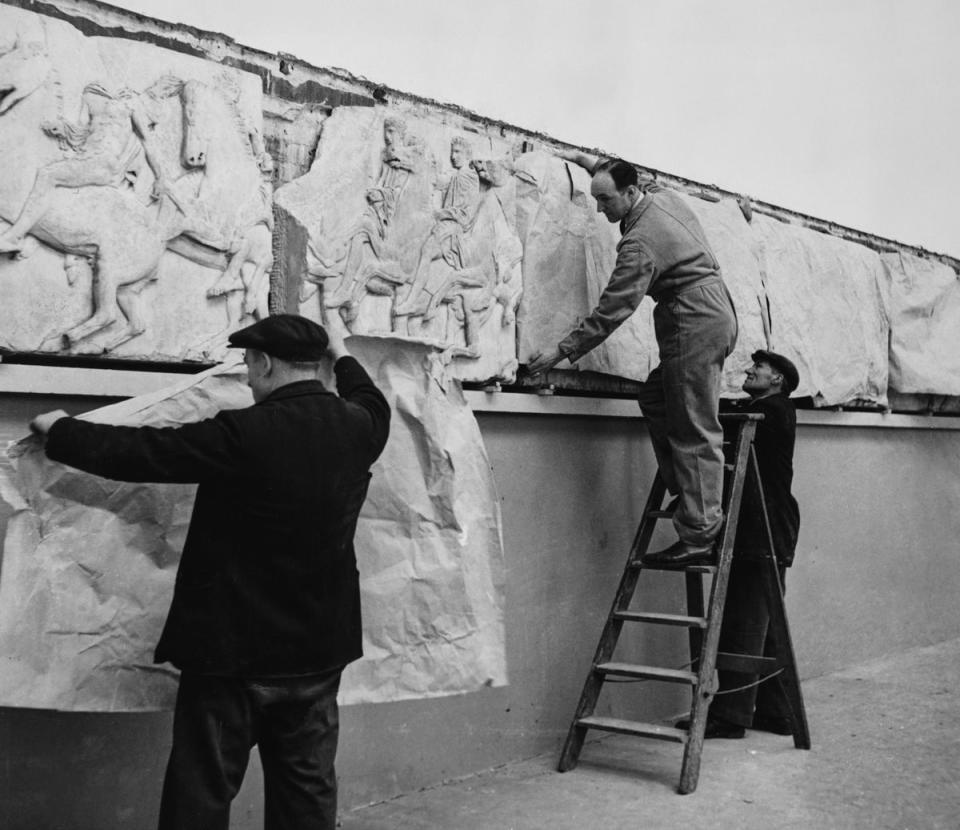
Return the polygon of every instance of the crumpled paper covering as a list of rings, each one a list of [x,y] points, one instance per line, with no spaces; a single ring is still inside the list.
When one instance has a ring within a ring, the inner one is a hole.
[[[760,268],[760,244],[735,199],[725,199],[715,202],[680,194],[700,221],[710,245],[721,267],[721,273],[735,305],[738,322],[738,334],[735,348],[724,364],[721,395],[740,395],[746,369],[752,365],[751,353],[768,347],[769,318],[767,312],[763,275]]]
[[[364,657],[347,668],[341,689],[342,703],[380,702],[470,692],[485,686],[507,684],[503,614],[504,564],[500,502],[478,424],[457,383],[451,381],[436,351],[395,341],[356,337],[349,345],[391,403],[393,413],[389,445],[373,469],[373,479],[357,530],[356,543],[364,616]]]
[[[885,405],[888,376],[888,346],[890,311],[889,281],[878,254],[866,247],[798,226],[783,223],[762,215],[755,215],[751,224],[761,245],[761,266],[770,309],[772,349],[789,357],[798,367],[801,381],[795,395],[812,396],[818,405],[837,405],[859,399]]]
[[[908,253],[881,254],[881,259],[890,274],[891,294],[890,388],[900,393],[960,396],[960,279],[953,269],[940,262],[924,259]]]
[[[499,505],[479,429],[457,386],[445,384],[444,367],[430,349],[354,339],[349,344],[394,406],[391,439],[377,464],[356,537],[364,616],[365,657],[346,670],[340,698],[344,703],[375,702],[460,693],[506,682],[502,613],[503,559]],[[177,674],[169,665],[153,665],[152,654],[168,610],[177,563],[192,509],[194,486],[117,483],[48,461],[34,438],[16,445],[15,474],[0,473],[0,495],[15,511],[9,520],[0,575],[0,705],[82,711],[139,711],[172,708]],[[169,425],[211,416],[217,409],[250,405],[243,367],[235,362],[189,378],[174,389],[120,403],[85,415],[92,420],[115,423]]]

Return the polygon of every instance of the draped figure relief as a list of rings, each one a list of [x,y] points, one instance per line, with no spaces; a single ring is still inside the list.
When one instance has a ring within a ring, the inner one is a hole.
[[[490,139],[461,134],[451,128],[399,115],[347,107],[338,109],[325,123],[311,172],[277,191],[278,202],[293,222],[301,224],[307,232],[297,310],[323,320],[328,313],[339,313],[354,333],[417,339],[435,344],[453,362],[455,375],[464,378],[512,378],[516,370],[516,311],[522,289],[522,246],[516,232],[515,191],[511,147],[493,145]]]

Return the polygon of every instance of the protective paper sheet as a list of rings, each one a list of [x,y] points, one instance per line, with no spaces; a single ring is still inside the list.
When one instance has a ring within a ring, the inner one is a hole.
[[[755,215],[751,223],[761,247],[761,264],[770,311],[772,349],[789,357],[797,366],[801,377],[797,395],[811,395],[819,405],[838,405],[857,399],[886,404],[890,318],[889,281],[878,254],[862,246],[802,227],[782,223],[762,215]]]
[[[735,348],[724,364],[722,395],[740,397],[746,369],[752,364],[751,354],[756,350],[768,348],[769,320],[767,314],[766,298],[759,259],[760,253],[758,241],[737,203],[732,198],[714,202],[681,194],[700,221],[712,249],[720,264],[724,281],[733,299],[738,319],[738,336]]]
[[[960,348],[957,341],[960,328],[960,278],[951,268],[941,263],[920,258],[907,253],[880,255],[891,276],[890,388],[900,393],[946,395],[960,395]]]
[[[346,671],[340,699],[345,703],[376,702],[461,693],[506,682],[502,602],[503,558],[499,504],[477,424],[456,385],[445,383],[444,368],[433,351],[425,347],[355,338],[349,343],[395,408],[390,441],[376,467],[356,537],[364,616],[364,658]],[[192,510],[193,486],[117,483],[50,462],[33,440],[16,445],[15,474],[0,474],[0,495],[15,511],[9,521],[0,574],[0,705],[83,711],[139,711],[172,708],[177,674],[169,665],[155,666],[151,657],[169,606],[176,566]],[[179,387],[88,413],[89,419],[112,423],[170,425],[210,416],[219,409],[251,404],[242,366],[233,363],[187,379]]]

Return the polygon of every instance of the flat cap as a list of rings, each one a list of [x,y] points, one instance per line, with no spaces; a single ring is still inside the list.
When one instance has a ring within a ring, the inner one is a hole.
[[[231,347],[256,349],[279,359],[295,362],[300,361],[319,361],[325,354],[330,339],[322,326],[302,316],[291,314],[277,314],[268,317],[233,333],[228,337],[228,342]]]
[[[758,350],[751,355],[753,362],[765,362],[782,374],[784,378],[784,385],[783,390],[788,394],[794,391],[799,386],[799,373],[794,363],[786,357],[778,353],[766,350]]]

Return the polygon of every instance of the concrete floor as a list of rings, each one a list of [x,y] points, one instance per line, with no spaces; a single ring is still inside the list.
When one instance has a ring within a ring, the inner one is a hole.
[[[793,749],[792,738],[749,731],[745,739],[706,741],[698,789],[686,797],[675,794],[682,748],[676,745],[615,735],[586,744],[577,769],[563,774],[555,772],[556,755],[538,757],[343,814],[342,830],[591,830],[602,827],[766,830],[770,828],[904,830],[960,829],[960,639],[906,651],[803,683],[813,747],[809,752]]]

